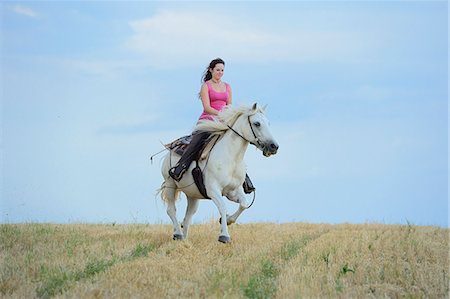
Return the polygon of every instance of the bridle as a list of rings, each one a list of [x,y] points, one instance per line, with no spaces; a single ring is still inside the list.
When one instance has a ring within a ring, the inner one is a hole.
[[[253,126],[250,120],[250,114],[247,119],[248,119],[248,122],[254,137],[256,141],[256,145],[254,142],[250,141],[243,136],[229,125],[227,123],[227,127],[231,130],[236,134],[246,141],[253,145],[257,147],[260,146],[261,146],[261,144],[258,137],[257,137],[253,128]]]

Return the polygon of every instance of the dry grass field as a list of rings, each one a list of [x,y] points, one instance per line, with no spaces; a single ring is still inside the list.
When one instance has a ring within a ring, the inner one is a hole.
[[[235,224],[230,227],[232,244],[222,244],[217,241],[219,226],[215,223],[192,225],[189,241],[173,241],[171,225],[100,225],[84,224],[56,225],[40,224],[0,225],[0,298],[240,298],[449,298],[449,230],[436,227],[422,227],[411,225],[398,226],[374,224],[354,225],[347,224],[337,225],[293,223],[285,224],[262,223],[256,224]]]

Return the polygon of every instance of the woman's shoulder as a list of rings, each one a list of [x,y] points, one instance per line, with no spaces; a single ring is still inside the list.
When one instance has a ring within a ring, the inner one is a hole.
[[[205,81],[203,84],[202,82],[201,89],[206,89],[204,88],[208,89],[210,86],[210,85],[209,81]]]

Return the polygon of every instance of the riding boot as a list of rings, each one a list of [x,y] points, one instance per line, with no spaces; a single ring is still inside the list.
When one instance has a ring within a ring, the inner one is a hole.
[[[177,164],[173,167],[169,169],[169,174],[173,179],[177,181],[181,180],[183,175],[189,167],[193,160],[197,157],[199,152],[202,148],[209,137],[211,133],[207,132],[194,132],[192,135],[192,140],[186,148],[183,154]]]
[[[251,193],[255,191],[255,188],[250,179],[247,173],[245,179],[245,180],[243,184],[243,188],[245,193],[247,194]]]

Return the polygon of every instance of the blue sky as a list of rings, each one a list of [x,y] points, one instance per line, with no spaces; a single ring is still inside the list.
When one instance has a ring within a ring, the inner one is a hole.
[[[168,142],[191,131],[201,111],[201,104],[197,98],[202,72],[211,59],[221,56],[226,62],[224,79],[233,87],[235,105],[257,103],[268,104],[267,113],[273,133],[280,145],[279,154],[268,159],[251,146],[246,155],[248,171],[257,188],[256,203],[238,219],[242,223],[258,221],[284,222],[299,221],[318,223],[359,223],[374,222],[448,226],[448,5],[446,1],[276,2],[51,2],[1,2],[1,124],[2,178],[0,208],[1,222],[66,222],[169,223],[164,206],[155,194],[161,183],[160,156],[151,165],[149,157],[161,149],[161,142]],[[218,218],[217,210],[211,202],[203,201],[193,221],[198,223]],[[185,204],[184,200],[179,202],[178,216],[183,217]],[[233,203],[228,203],[230,212],[237,208]]]

